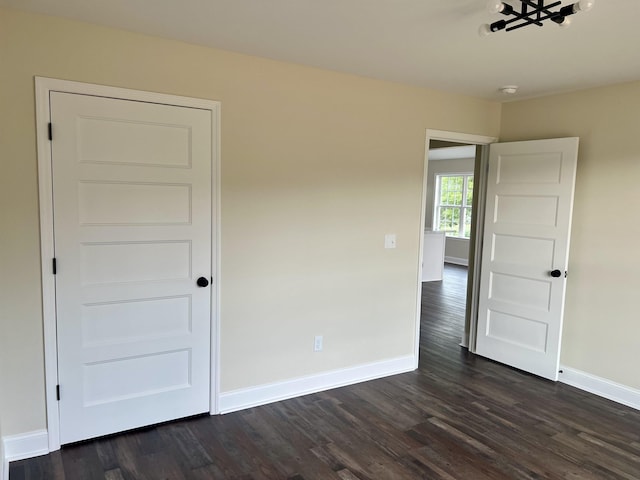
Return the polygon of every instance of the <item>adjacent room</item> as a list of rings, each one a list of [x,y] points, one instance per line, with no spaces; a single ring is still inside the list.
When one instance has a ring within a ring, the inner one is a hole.
[[[0,480],[41,479],[387,479],[640,478],[640,378],[637,373],[640,327],[633,299],[640,288],[639,225],[632,210],[640,199],[640,149],[635,141],[640,123],[639,1],[462,0],[389,2],[284,0],[98,2],[94,0],[0,0],[0,266]]]

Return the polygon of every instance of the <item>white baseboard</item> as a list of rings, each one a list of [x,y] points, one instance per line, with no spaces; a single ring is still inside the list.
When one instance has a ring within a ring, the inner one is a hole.
[[[561,366],[560,370],[559,381],[580,389],[608,399],[621,404],[640,410],[640,390],[630,387],[568,367]]]
[[[6,463],[47,454],[49,453],[48,442],[48,435],[46,430],[39,430],[22,434],[3,437],[4,457]],[[8,467],[5,475],[8,477]]]
[[[222,393],[219,399],[220,413],[227,413],[273,402],[339,387],[396,374],[409,372],[416,369],[416,361],[413,355],[392,359],[323,373],[259,386]],[[0,480],[8,480],[8,462],[49,454],[48,441],[48,435],[46,429],[2,438],[2,443],[4,456],[0,471]]]
[[[270,403],[296,397],[392,375],[416,370],[416,360],[413,355],[346,368],[304,377],[221,393],[219,399],[220,413],[227,413]]]
[[[468,266],[468,259],[455,257],[445,256],[444,260],[446,264],[447,263],[464,266]]]

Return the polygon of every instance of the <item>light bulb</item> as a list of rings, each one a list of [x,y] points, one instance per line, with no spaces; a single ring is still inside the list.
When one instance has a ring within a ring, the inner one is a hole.
[[[563,21],[560,23],[559,24],[560,27],[565,28],[570,26],[572,21],[570,17],[565,17]]]
[[[574,13],[581,12],[586,12],[592,9],[594,5],[595,1],[596,0],[579,0],[578,2],[573,5],[573,7]]]
[[[482,37],[490,35],[492,32],[489,24],[482,24],[479,28],[478,32],[481,37],[482,35]]]
[[[487,9],[490,13],[494,14],[499,13],[504,9],[504,5],[502,1],[500,0],[489,0],[488,4],[487,5]]]

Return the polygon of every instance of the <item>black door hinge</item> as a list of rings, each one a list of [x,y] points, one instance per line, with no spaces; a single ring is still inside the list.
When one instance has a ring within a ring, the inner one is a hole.
[[[51,142],[52,138],[52,124],[50,121],[48,124],[48,138]]]
[[[57,273],[57,262],[55,256],[52,260],[52,272],[55,276]]]
[[[60,400],[60,385],[56,385],[56,398],[59,402]]]

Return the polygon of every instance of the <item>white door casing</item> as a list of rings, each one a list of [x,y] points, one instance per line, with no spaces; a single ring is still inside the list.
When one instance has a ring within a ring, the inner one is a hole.
[[[43,279],[47,416],[50,451],[65,443],[198,413],[217,411],[218,266],[217,255],[219,102],[48,79],[36,78]],[[48,118],[53,119],[53,142],[45,138]],[[200,289],[195,282],[202,275],[214,284]],[[52,276],[50,257],[57,257],[57,275]],[[55,386],[60,383],[61,402],[55,402]]]
[[[577,158],[578,138],[558,139],[492,144],[490,152],[477,329],[476,350],[478,354],[554,381],[558,378],[559,361],[571,222]],[[553,270],[559,270],[560,277],[550,276]]]

